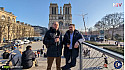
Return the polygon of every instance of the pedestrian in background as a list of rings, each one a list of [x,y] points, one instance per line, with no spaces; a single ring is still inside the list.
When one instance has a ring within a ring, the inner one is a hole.
[[[40,50],[38,48],[37,53],[38,57],[40,57]]]
[[[8,59],[10,54],[8,51],[9,50],[5,50],[3,54],[3,59]]]
[[[35,59],[37,56],[37,52],[35,52]]]
[[[32,50],[32,47],[31,46],[27,46],[25,51],[23,52],[22,57],[22,63],[23,69],[28,69],[34,66],[38,66],[37,60],[35,58],[35,54]]]
[[[22,59],[22,56],[18,48],[16,46],[13,51],[10,53],[9,58],[9,62],[8,60],[7,65],[11,67],[12,66],[16,66],[14,67],[18,66],[21,66],[22,61],[21,57]],[[19,69],[14,68],[17,70]],[[13,68],[13,70],[14,70],[14,69]]]
[[[40,50],[41,55],[41,57],[43,53],[43,49]]]
[[[43,51],[44,49],[44,44],[43,46]]]

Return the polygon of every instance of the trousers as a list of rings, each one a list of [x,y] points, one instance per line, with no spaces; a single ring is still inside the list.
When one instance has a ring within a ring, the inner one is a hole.
[[[60,68],[61,64],[61,57],[52,57],[47,57],[47,61],[48,67],[47,65],[47,70],[51,70],[52,65],[54,60],[54,58],[56,59],[56,68],[57,70],[61,70],[61,66]]]

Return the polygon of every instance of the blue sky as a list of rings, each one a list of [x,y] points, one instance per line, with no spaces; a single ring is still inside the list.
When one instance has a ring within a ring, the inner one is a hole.
[[[77,16],[80,14],[84,14],[88,13],[89,14],[85,16],[86,26],[88,28],[94,26],[94,25],[97,21],[101,20],[101,18],[107,14],[119,12],[123,12],[124,10],[124,3],[123,1],[125,0],[0,0],[0,7],[4,7],[5,9],[5,11],[12,12],[13,12],[14,15],[17,16],[17,20],[33,25],[38,25],[46,27],[48,27],[49,19],[49,7],[50,3],[57,3],[60,8],[60,6],[64,7],[62,6],[67,3],[71,3],[72,7],[72,23],[76,24],[76,28],[79,29],[84,29],[83,26],[82,16]],[[120,7],[113,7],[113,3],[122,3],[122,6]]]

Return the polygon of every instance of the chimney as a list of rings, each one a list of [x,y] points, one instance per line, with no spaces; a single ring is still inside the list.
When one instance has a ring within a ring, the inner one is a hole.
[[[29,23],[28,26],[31,26]]]
[[[4,7],[0,7],[0,10],[4,11]]]
[[[16,23],[20,24],[20,21],[16,21]]]
[[[11,14],[13,13],[11,12],[7,12]]]
[[[28,25],[26,22],[25,25]]]
[[[21,22],[22,25],[24,25],[24,22]]]

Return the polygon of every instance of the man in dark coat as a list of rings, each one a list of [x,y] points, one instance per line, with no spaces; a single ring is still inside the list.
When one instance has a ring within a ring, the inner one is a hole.
[[[27,50],[23,52],[22,57],[22,65],[24,69],[26,69],[30,68],[34,65],[38,66],[36,65],[38,64],[34,64],[32,63],[37,63],[32,61],[36,61],[35,58],[35,54],[32,50],[32,47],[31,46],[27,46],[26,49]]]
[[[79,40],[82,39],[83,39],[83,37],[79,32],[79,31],[75,29],[75,25],[74,24],[70,24],[69,26],[69,30],[65,33],[63,40],[63,44],[65,45],[64,48],[64,56],[66,59],[66,65],[62,67],[62,70],[70,70],[70,68],[75,66],[76,64],[76,58],[78,57],[79,51],[79,44],[80,44]]]
[[[52,25],[52,27],[50,27],[50,29],[46,32],[43,42],[43,44],[45,44],[47,48],[47,64],[48,62],[47,70],[51,70],[51,68],[54,58],[56,58],[56,66],[57,70],[61,70],[60,65],[61,65],[61,61],[62,49],[62,37],[60,31],[58,30],[59,26],[58,22],[54,22]]]

